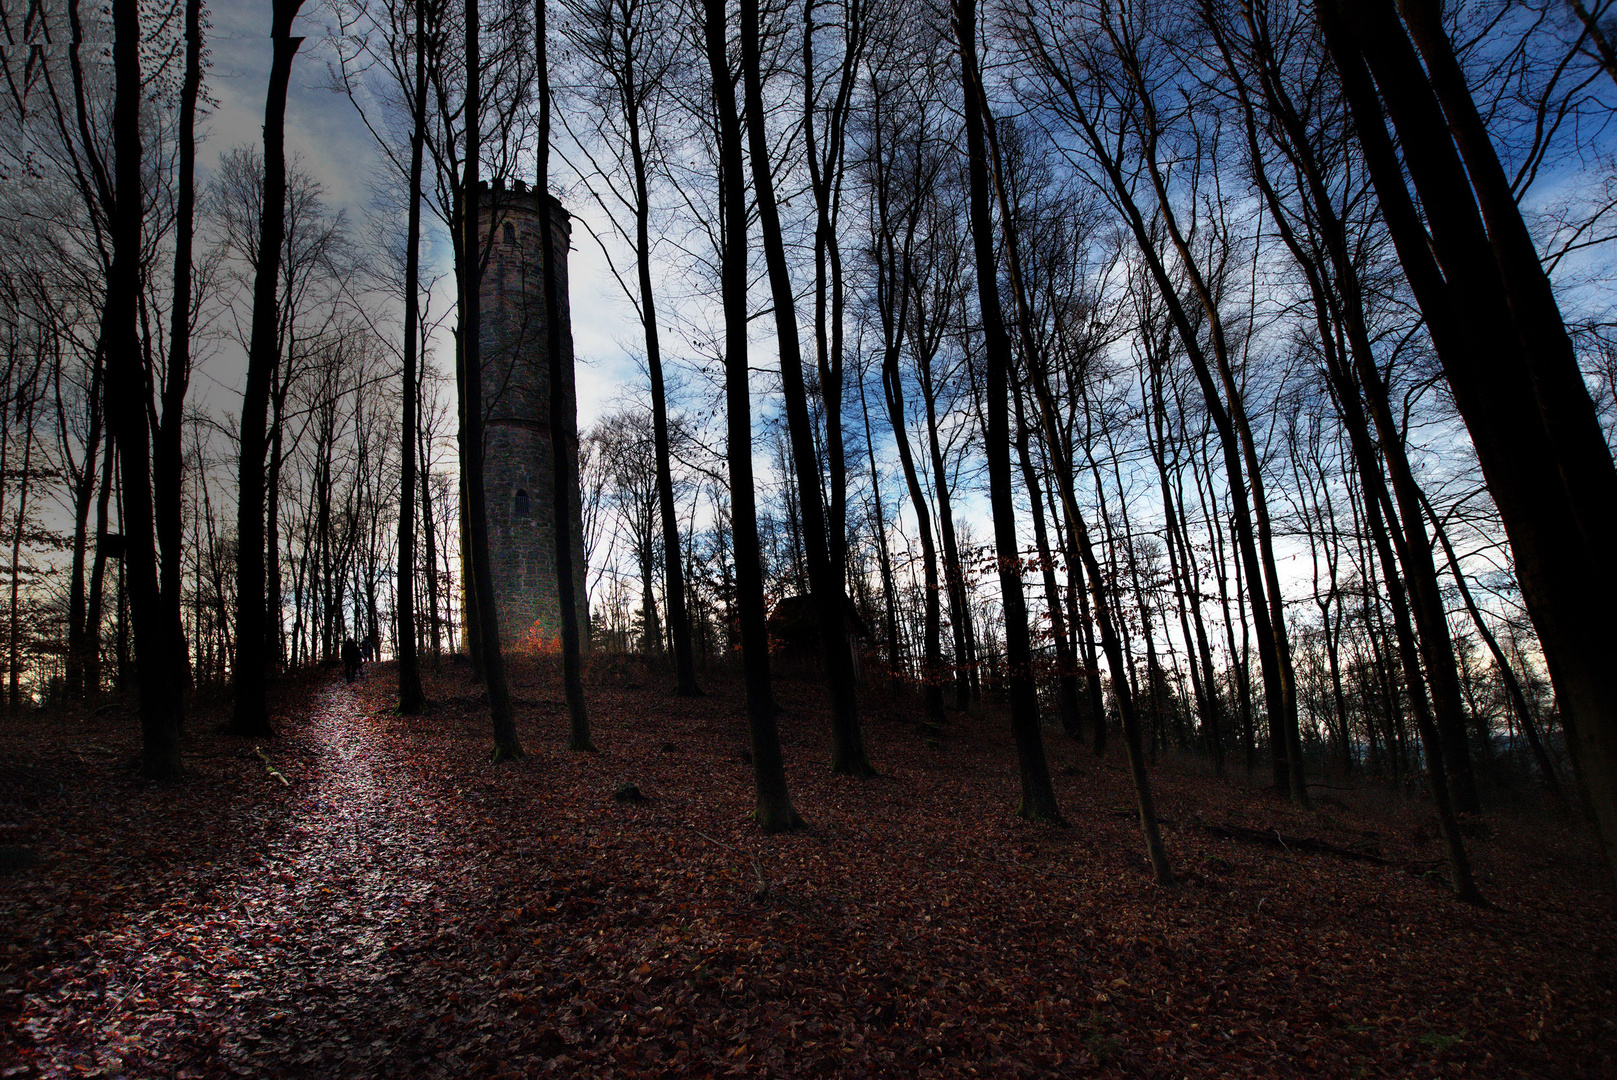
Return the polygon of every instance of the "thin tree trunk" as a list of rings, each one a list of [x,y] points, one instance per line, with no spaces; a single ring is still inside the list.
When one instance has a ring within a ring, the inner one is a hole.
[[[860,377],[860,394],[861,414],[864,426],[876,521],[875,535],[884,604],[886,647],[889,676],[895,688],[900,677],[907,669],[900,654],[896,592],[887,535],[887,524],[881,496],[880,478],[877,468],[872,437],[864,378]]]
[[[977,659],[972,648],[971,620],[956,532],[954,525],[947,466],[941,450],[936,413],[936,388],[932,375],[933,350],[923,345],[918,351],[917,360],[926,423],[927,443],[937,503],[938,528],[942,545],[943,573],[947,591],[955,653],[954,676],[957,710],[968,711],[974,694],[972,688]]]
[[[25,406],[24,423],[24,454],[19,484],[17,515],[13,532],[9,613],[9,655],[8,674],[10,711],[14,714],[19,710],[21,701],[20,683],[22,666],[19,600],[21,547],[26,520],[28,498],[32,480],[32,464],[34,407],[32,387],[22,391],[30,397]]]
[[[942,724],[944,720],[943,684],[945,677],[941,652],[941,604],[938,560],[932,533],[930,512],[909,444],[898,359],[901,339],[896,338],[884,351],[884,394],[887,401],[889,420],[916,518],[922,551],[925,598],[923,658],[921,675],[925,715],[929,723]],[[902,313],[895,323],[903,326]]]
[[[109,430],[106,449],[102,459],[99,492],[96,502],[95,546],[89,584],[84,628],[85,686],[92,699],[98,697],[101,689],[101,633],[104,620],[104,594],[110,495],[113,488],[113,471],[116,449]]]
[[[481,218],[480,144],[481,80],[480,24],[477,0],[465,0],[465,152],[463,185],[463,264],[461,276],[461,353],[464,359],[461,390],[465,437],[464,483],[466,494],[466,514],[477,622],[495,744],[494,759],[501,762],[524,754],[515,727],[499,629],[499,619],[492,579],[484,479],[485,453],[480,311],[482,267],[483,225]],[[564,521],[557,521],[558,561],[565,544]],[[560,489],[564,478],[557,476],[555,485]]]
[[[832,574],[839,582],[847,577],[847,469],[842,424],[844,289],[837,221],[843,175],[847,117],[866,37],[864,8],[860,0],[852,0],[845,9],[844,48],[837,91],[830,112],[823,150],[816,137],[814,110],[815,73],[814,44],[814,12],[819,0],[804,0],[803,34],[805,147],[816,210],[815,249],[815,342],[820,395],[825,411],[829,498],[827,502],[827,549]],[[829,291],[830,331],[827,327],[827,296]]]
[[[89,538],[89,521],[96,490],[96,476],[102,439],[104,357],[98,349],[93,355],[93,367],[89,397],[89,427],[86,435],[84,456],[74,487],[74,529],[69,584],[69,614],[66,673],[67,691],[70,696],[76,697],[84,694],[87,663],[87,619],[85,585],[85,568]],[[58,391],[58,407],[61,426],[66,431],[65,418],[62,414],[60,393]],[[109,456],[112,452],[109,445],[104,452]]]
[[[272,389],[271,398],[267,478],[265,498],[265,552],[266,604],[265,651],[267,663],[272,670],[281,667],[285,662],[283,606],[284,602],[280,542],[280,481],[285,462],[284,443],[285,434],[284,421],[287,385],[290,380],[289,370],[284,380],[279,375],[289,367],[292,347],[289,341],[285,357],[277,356],[278,371],[272,375],[272,381],[280,384]]]
[[[1482,903],[1481,895],[1474,882],[1460,832],[1447,779],[1440,734],[1432,717],[1423,681],[1418,651],[1402,584],[1397,575],[1394,556],[1384,522],[1382,505],[1372,492],[1365,492],[1365,510],[1382,568],[1384,585],[1388,593],[1394,616],[1394,626],[1405,673],[1405,681],[1423,748],[1431,790],[1450,864],[1453,890],[1458,898],[1469,903]]]
[[[1042,494],[1029,447],[1031,432],[1026,420],[1022,396],[1018,390],[1015,397],[1018,456],[1028,494],[1051,626],[1057,669],[1056,675],[1058,714],[1063,730],[1072,737],[1081,734],[1075,660],[1067,633],[1044,514]]]
[[[657,491],[664,551],[665,586],[669,636],[673,646],[677,696],[701,696],[701,690],[696,681],[690,619],[680,549],[679,528],[673,488],[667,406],[651,260],[649,180],[642,135],[640,100],[635,92],[621,94],[635,188],[635,236],[641,321],[644,333],[651,394]],[[633,50],[624,50],[623,88],[637,87]]]
[[[267,705],[268,629],[265,568],[266,428],[272,381],[279,352],[277,290],[285,231],[286,173],[284,147],[285,105],[293,58],[303,39],[291,37],[291,26],[303,0],[274,0],[272,31],[273,57],[265,109],[264,138],[264,181],[247,376],[239,438],[235,684],[233,712],[227,730],[238,737],[273,736]]]
[[[732,540],[746,691],[746,705],[755,779],[755,822],[765,834],[801,829],[805,824],[790,801],[774,715],[752,469],[752,430],[747,370],[747,216],[741,125],[735,103],[735,80],[728,65],[725,0],[704,0],[705,42],[718,121],[723,250],[721,254],[722,294],[725,318],[725,374],[728,466],[730,478]]]
[[[1255,628],[1271,732],[1271,747],[1276,786],[1301,802],[1307,798],[1300,776],[1294,781],[1290,762],[1295,700],[1288,678],[1282,643],[1286,629],[1273,618],[1284,606],[1265,592],[1265,565],[1259,554],[1259,532],[1242,465],[1249,470],[1255,457],[1250,451],[1250,431],[1236,423],[1234,410],[1241,400],[1227,357],[1227,342],[1214,295],[1200,273],[1194,254],[1177,223],[1154,145],[1153,116],[1144,118],[1148,145],[1144,158],[1157,199],[1160,216],[1208,321],[1201,329],[1190,317],[1156,243],[1154,228],[1146,222],[1105,134],[1098,130],[1069,71],[1042,50],[1037,56],[1046,74],[1060,86],[1063,109],[1087,141],[1112,191],[1168,311],[1197,378],[1222,451],[1237,547],[1243,567],[1252,621]],[[1216,382],[1202,343],[1206,330],[1220,375]],[[1228,409],[1220,390],[1220,381],[1231,398]],[[1260,475],[1250,477],[1254,489],[1262,484]],[[1131,69],[1129,75],[1139,83],[1140,73]]]
[[[1454,801],[1462,813],[1481,809],[1466,732],[1466,715],[1455,670],[1455,652],[1420,507],[1421,493],[1413,475],[1369,334],[1359,273],[1305,124],[1272,69],[1272,54],[1265,47],[1260,80],[1270,112],[1282,122],[1287,149],[1313,212],[1325,253],[1305,243],[1291,226],[1267,174],[1257,135],[1257,120],[1243,80],[1219,26],[1214,25],[1227,70],[1242,102],[1254,177],[1281,236],[1309,283],[1329,379],[1367,491],[1383,499],[1385,488],[1360,399],[1361,391],[1380,438],[1381,455],[1397,502],[1397,517],[1388,516],[1393,541],[1408,589]],[[1338,341],[1338,328],[1345,339],[1359,383],[1356,387]],[[1267,46],[1250,11],[1245,15],[1252,37]]]
[[[1566,798],[1558,773],[1546,750],[1519,680],[1477,605],[1447,534],[1439,518],[1423,494],[1423,505],[1432,522],[1435,535],[1442,547],[1450,570],[1467,611],[1498,669],[1512,708],[1522,725],[1524,733],[1547,786],[1555,797],[1564,803]]]
[[[1013,738],[1016,744],[1022,794],[1018,814],[1031,820],[1060,822],[1061,816],[1051,781],[1041,735],[1037,698],[1031,670],[1031,654],[1026,607],[1021,578],[1009,458],[1009,372],[1011,347],[1000,306],[990,208],[989,161],[984,131],[984,105],[976,42],[976,0],[954,0],[955,30],[962,58],[964,110],[968,150],[968,181],[971,231],[974,246],[979,304],[984,326],[986,445],[994,535],[1005,622],[1005,651]],[[1160,880],[1167,875],[1165,862],[1157,867]],[[1154,812],[1150,813],[1148,829],[1156,829]]]
[[[922,166],[920,154],[911,155],[915,170],[909,202],[903,212],[903,243],[896,241],[893,217],[894,155],[882,151],[884,97],[878,86],[872,105],[872,123],[876,141],[874,198],[877,221],[873,246],[876,263],[876,305],[882,332],[881,376],[884,402],[910,499],[918,522],[924,575],[924,624],[920,675],[926,723],[940,726],[944,721],[939,574],[929,511],[909,442],[899,361],[910,322],[914,247],[921,195]]]
[[[827,551],[827,537],[811,418],[807,407],[795,305],[773,181],[768,134],[765,127],[757,5],[741,4],[741,52],[747,121],[746,128],[756,204],[773,300],[784,398],[800,500],[805,553],[823,649],[832,715],[832,772],[862,776],[876,775],[866,753],[859,715],[845,610],[847,604],[841,575],[835,572]]]
[[[161,551],[160,582],[163,604],[172,624],[175,676],[183,686],[191,683],[188,646],[182,617],[183,424],[191,364],[192,277],[195,204],[195,120],[202,79],[202,0],[185,0],[185,60],[177,133],[178,149],[175,224],[176,231],[169,355],[162,393],[162,417],[153,434],[153,494],[157,536]]]
[[[430,458],[426,436],[426,425],[417,424],[418,468],[422,513],[422,526],[425,542],[424,565],[429,613],[430,638],[435,670],[441,670],[443,650],[442,633],[443,617],[439,586],[436,524],[433,515],[434,501],[432,497],[430,479]],[[419,407],[422,400],[421,381],[424,370],[418,370],[416,400]]]
[[[1092,723],[1094,754],[1104,754],[1107,733],[1105,703],[1088,595],[1084,582],[1085,574],[1081,558],[1076,557],[1075,541],[1070,540],[1072,529],[1072,518],[1057,513],[1054,490],[1048,493],[1051,521],[1056,531],[1058,544],[1063,553],[1068,583],[1068,609],[1077,630],[1077,636],[1082,655]],[[1063,532],[1063,519],[1067,524]]]
[[[420,678],[415,614],[415,492],[417,481],[417,446],[420,406],[418,396],[417,350],[420,318],[419,261],[423,164],[427,97],[424,0],[416,0],[414,53],[415,58],[408,194],[404,294],[405,306],[402,390],[400,493],[396,592],[399,714],[418,715],[426,704]]]
[[[1151,387],[1141,386],[1152,416],[1148,422],[1147,438],[1158,473],[1165,517],[1165,539],[1178,606],[1178,610],[1206,745],[1213,758],[1216,775],[1221,778],[1226,774],[1221,727],[1221,706],[1218,696],[1209,642],[1201,618],[1198,590],[1194,577],[1193,555],[1188,544],[1184,544],[1180,528],[1180,513],[1169,477],[1167,454],[1166,407],[1160,384],[1162,374],[1160,365],[1152,363]],[[1193,641],[1188,608],[1194,608],[1196,627]],[[1201,671],[1198,675],[1197,655],[1193,650],[1200,650]],[[1157,434],[1154,442],[1149,431],[1153,425]]]
[[[572,525],[582,511],[575,503],[578,492],[576,431],[573,424],[576,406],[563,391],[573,383],[566,365],[572,358],[572,342],[564,339],[564,315],[560,293],[560,276],[548,201],[548,170],[551,147],[551,96],[546,31],[546,0],[538,0],[535,7],[539,106],[537,181],[541,189],[542,244],[541,269],[545,308],[550,400],[548,412],[553,465],[553,517],[555,538],[558,603],[561,624],[564,694],[569,716],[569,749],[594,752],[582,679],[583,629],[580,618],[577,583],[588,567],[576,565]],[[673,545],[664,558],[676,580],[678,575],[679,549],[676,526]]]

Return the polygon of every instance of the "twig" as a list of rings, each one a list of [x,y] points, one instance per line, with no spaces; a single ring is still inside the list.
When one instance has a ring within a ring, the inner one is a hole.
[[[103,1023],[110,1022],[125,1003],[141,986],[147,975],[142,974],[123,996],[119,998],[109,1010]]]
[[[723,849],[727,850],[734,851],[734,848],[700,831],[693,828],[692,830],[697,835]]]
[[[761,901],[767,897],[770,888],[756,856],[749,853],[748,857],[752,864],[758,884],[754,892],[754,899]],[[739,854],[733,846],[724,843],[700,831],[693,828],[693,832],[724,850]]]
[[[1338,846],[1318,838],[1293,836],[1285,838],[1275,826],[1268,830],[1253,829],[1231,824],[1218,825],[1199,823],[1201,830],[1213,836],[1297,852],[1331,855],[1340,858],[1367,862],[1383,866],[1411,865],[1386,858],[1377,853]]]
[[[758,882],[758,886],[754,893],[754,900],[763,901],[769,894],[769,885],[763,874],[758,859],[754,855],[751,860]]]
[[[264,761],[267,771],[276,778],[280,780],[284,785],[290,787],[290,782],[287,777],[274,767],[264,750],[261,747],[256,749],[257,755]]]

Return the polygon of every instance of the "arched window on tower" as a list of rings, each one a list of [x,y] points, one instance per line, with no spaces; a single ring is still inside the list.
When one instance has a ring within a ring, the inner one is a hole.
[[[503,234],[505,243],[513,246],[516,242],[516,234],[514,224],[510,221],[505,221],[503,227]]]
[[[530,513],[530,505],[528,493],[523,489],[518,489],[515,496],[514,505],[514,516],[519,517],[528,517]]]

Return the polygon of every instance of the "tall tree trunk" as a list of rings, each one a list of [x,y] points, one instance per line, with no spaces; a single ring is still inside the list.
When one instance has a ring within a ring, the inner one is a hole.
[[[1112,613],[1112,602],[1108,596],[1105,581],[1071,483],[1063,481],[1061,488],[1066,516],[1069,559],[1083,566],[1105,656],[1112,676],[1112,688],[1123,729],[1131,778],[1135,787],[1139,819],[1156,881],[1166,886],[1174,881],[1165,853],[1154,807],[1154,799],[1145,767],[1142,731],[1130,678],[1130,664],[1123,648],[1123,635]],[[1042,372],[1031,373],[1048,445],[1059,446],[1056,403]],[[1070,477],[1072,471],[1057,456],[1057,476]]]
[[[272,382],[279,354],[277,289],[285,232],[286,173],[284,147],[285,105],[293,58],[303,39],[291,37],[291,26],[303,0],[274,0],[272,19],[273,57],[265,109],[264,138],[264,181],[247,375],[239,437],[235,686],[233,712],[227,730],[238,737],[273,736],[267,705],[268,621],[266,604],[265,537],[267,422]]]
[[[1022,395],[1018,389],[1015,395],[1017,431],[1016,442],[1020,465],[1028,495],[1045,591],[1057,666],[1056,678],[1058,714],[1063,730],[1072,737],[1081,734],[1075,660],[1066,628],[1044,513],[1043,497],[1030,452],[1031,430],[1026,420]]]
[[[558,603],[562,634],[564,695],[569,715],[569,747],[575,751],[593,751],[582,679],[583,629],[579,618],[577,580],[588,568],[575,565],[572,524],[582,510],[574,504],[578,490],[576,434],[569,422],[572,402],[566,400],[561,389],[570,383],[563,359],[572,357],[572,342],[563,340],[563,315],[548,192],[552,97],[550,88],[545,14],[547,0],[536,0],[536,43],[540,115],[537,171],[542,219],[541,275],[544,294],[550,401],[548,411],[553,467],[553,505]],[[679,550],[676,528],[674,543],[665,560],[677,569]]]
[[[422,525],[425,542],[424,565],[429,613],[430,639],[435,670],[441,670],[443,649],[442,638],[443,621],[439,588],[437,542],[436,528],[433,514],[434,502],[430,488],[430,458],[424,425],[417,425],[418,468],[422,513]],[[421,400],[421,374],[418,370],[416,398],[419,407]]]
[[[1260,46],[1260,82],[1270,113],[1279,119],[1290,157],[1318,228],[1317,241],[1308,244],[1292,227],[1268,174],[1258,139],[1258,122],[1246,86],[1221,26],[1212,22],[1227,69],[1242,104],[1253,174],[1279,232],[1309,284],[1329,380],[1367,492],[1383,499],[1385,486],[1360,399],[1361,392],[1379,433],[1381,454],[1397,505],[1397,517],[1389,516],[1390,534],[1407,584],[1450,785],[1457,810],[1476,813],[1480,807],[1466,731],[1466,715],[1455,670],[1455,652],[1421,510],[1421,494],[1410,467],[1381,369],[1375,358],[1364,308],[1360,272],[1305,124],[1274,70],[1272,52],[1252,12],[1245,13],[1248,30]],[[1339,328],[1359,379],[1357,387],[1338,341]]]
[[[872,155],[877,173],[873,192],[876,214],[876,232],[872,244],[876,266],[876,306],[882,334],[881,379],[885,405],[910,500],[918,522],[924,577],[924,623],[920,674],[926,723],[941,725],[944,721],[939,574],[929,508],[909,444],[900,360],[910,322],[915,240],[921,194],[921,155],[911,155],[915,170],[909,202],[902,213],[903,239],[899,241],[894,216],[895,154],[885,152],[881,141],[887,129],[883,125],[884,96],[878,86],[871,112],[876,152]],[[896,626],[891,633],[896,643]]]
[[[415,491],[417,483],[417,446],[420,415],[417,365],[420,315],[419,260],[423,164],[427,98],[424,0],[416,0],[414,53],[415,59],[408,192],[404,296],[405,306],[402,393],[400,491],[396,596],[399,714],[418,715],[426,704],[420,678],[416,628],[415,597],[416,550],[415,537]]]
[[[1183,515],[1170,480],[1165,399],[1161,388],[1162,364],[1152,361],[1149,390],[1142,383],[1142,392],[1151,415],[1147,422],[1147,438],[1158,474],[1165,518],[1165,545],[1168,551],[1183,635],[1203,729],[1204,741],[1213,759],[1216,775],[1221,778],[1226,774],[1222,733],[1222,708],[1218,694],[1210,646],[1200,610],[1199,584],[1196,578],[1193,553],[1181,529]],[[1193,613],[1195,626],[1193,639],[1190,622]],[[1154,426],[1156,438],[1150,438]]]
[[[120,456],[122,526],[127,583],[133,618],[139,625],[138,670],[142,735],[141,770],[150,779],[166,779],[181,773],[179,739],[183,722],[183,703],[172,667],[172,627],[162,608],[158,579],[147,408],[150,402],[136,327],[143,208],[140,121],[141,82],[137,0],[115,0],[113,8],[115,93],[113,121],[117,199],[111,217],[113,250],[100,339],[107,365],[108,423]]]
[[[1212,748],[1220,775],[1224,775],[1222,723],[1225,713],[1212,653],[1211,639],[1202,610],[1202,579],[1190,538],[1190,527],[1183,481],[1183,471],[1179,454],[1181,443],[1174,443],[1173,484],[1164,497],[1175,510],[1174,520],[1176,545],[1180,552],[1180,564],[1185,577],[1193,626],[1211,708],[1220,723],[1220,730],[1214,733],[1215,744]],[[1242,699],[1249,704],[1244,677],[1232,649],[1230,658]],[[1165,401],[1161,401],[1161,379],[1158,380],[1159,418],[1165,415]],[[1164,430],[1161,435],[1163,443],[1167,444],[1168,434]],[[1222,573],[1220,569],[1220,587],[1222,591]]]
[[[98,349],[93,355],[93,366],[89,397],[89,426],[85,439],[84,456],[74,486],[74,530],[69,582],[68,629],[66,672],[67,693],[76,698],[84,693],[87,657],[86,563],[90,538],[89,521],[96,490],[96,477],[103,433],[102,424],[104,415],[103,390],[104,357]],[[61,414],[60,393],[58,393],[59,417]],[[104,454],[109,455],[113,452],[109,445]],[[66,425],[64,417],[61,422],[65,431]]]
[[[1274,613],[1284,611],[1278,597],[1268,597],[1256,521],[1244,469],[1251,466],[1250,431],[1237,424],[1232,411],[1241,398],[1227,356],[1227,342],[1214,296],[1173,213],[1167,184],[1155,155],[1155,114],[1143,118],[1147,144],[1144,162],[1151,175],[1160,217],[1208,321],[1202,328],[1191,318],[1156,242],[1157,229],[1146,221],[1107,136],[1098,129],[1070,72],[1049,55],[1040,52],[1040,64],[1059,87],[1064,108],[1090,148],[1124,216],[1194,370],[1222,451],[1234,533],[1263,671],[1276,786],[1300,801],[1307,797],[1300,775],[1294,780],[1290,761],[1293,743],[1295,697],[1288,678],[1283,624],[1275,624]],[[1203,344],[1205,332],[1220,373],[1216,381]],[[1144,81],[1135,64],[1127,74],[1139,85]],[[1255,488],[1262,483],[1259,475],[1250,478]],[[1233,396],[1227,408],[1223,393]]]
[[[1365,511],[1373,541],[1379,555],[1383,578],[1394,615],[1394,627],[1405,674],[1405,681],[1422,744],[1430,786],[1451,868],[1451,886],[1458,898],[1469,903],[1481,903],[1481,895],[1473,880],[1450,793],[1440,734],[1433,719],[1422,676],[1419,656],[1403,586],[1397,575],[1395,560],[1383,516],[1385,492],[1379,500],[1373,491],[1365,492]]]
[[[1467,612],[1494,661],[1505,687],[1508,700],[1522,725],[1524,733],[1547,786],[1556,799],[1565,802],[1566,798],[1557,770],[1549,757],[1519,680],[1476,603],[1446,531],[1428,501],[1424,506],[1432,521],[1435,534],[1444,552],[1450,572],[1454,579]]]
[[[182,617],[183,425],[191,365],[192,276],[195,205],[195,120],[202,78],[202,0],[185,0],[185,62],[177,130],[178,151],[175,220],[176,231],[169,353],[162,394],[162,417],[153,435],[153,494],[157,536],[161,551],[160,582],[163,604],[172,625],[175,677],[183,687],[191,682],[188,647]]]
[[[847,575],[847,469],[842,424],[844,288],[837,221],[842,188],[847,118],[867,35],[865,8],[860,0],[852,0],[843,10],[843,53],[836,93],[830,110],[823,144],[818,140],[815,122],[816,65],[814,58],[814,12],[821,0],[804,0],[803,30],[805,147],[816,211],[815,246],[815,342],[820,395],[825,411],[828,494],[826,539],[832,575],[841,582]],[[829,294],[829,328],[826,320]]]
[[[978,298],[984,327],[986,444],[994,534],[1005,623],[1005,650],[1013,737],[1016,744],[1022,793],[1018,814],[1032,820],[1058,822],[1061,818],[1044,751],[1033,676],[1026,606],[1022,585],[1010,469],[1009,424],[1009,373],[1011,348],[1000,305],[989,193],[989,162],[984,131],[984,100],[976,50],[976,0],[953,0],[955,31],[961,54],[968,157],[969,214],[975,255]],[[1149,827],[1155,828],[1154,812]]]
[[[933,350],[927,342],[917,349],[916,358],[924,407],[928,451],[937,503],[938,528],[942,546],[943,572],[948,597],[955,658],[953,675],[956,692],[956,708],[962,711],[969,709],[973,698],[973,682],[977,668],[977,658],[974,653],[970,608],[953,516],[948,471],[938,434],[936,407],[937,388],[932,375]]]
[[[476,614],[495,745],[494,760],[504,761],[524,754],[515,727],[499,627],[499,619],[492,579],[484,478],[485,460],[484,413],[480,318],[483,236],[480,206],[480,153],[481,72],[480,25],[477,0],[466,0],[464,33],[466,74],[464,170],[462,187],[463,265],[460,277],[461,353],[463,360],[461,403],[465,436],[464,478],[467,526]],[[566,534],[558,521],[558,564]],[[544,215],[545,248],[550,246],[548,214]],[[556,487],[560,489],[563,477],[556,477]]]
[[[278,350],[276,372],[272,373],[272,385],[268,442],[265,501],[265,558],[266,604],[265,649],[266,661],[272,670],[280,668],[285,662],[285,630],[283,614],[284,601],[280,541],[280,480],[285,462],[285,408],[290,379],[289,371],[292,346],[289,341],[284,358]]]
[[[32,387],[23,391],[29,396],[24,406],[24,453],[18,491],[17,515],[13,531],[9,612],[9,635],[8,694],[10,711],[14,714],[19,710],[21,701],[20,685],[22,665],[20,614],[20,564],[22,540],[25,527],[28,500],[32,479],[32,466],[34,407]]]
[[[859,716],[846,614],[846,599],[842,577],[834,571],[827,550],[827,536],[812,422],[807,408],[795,303],[775,192],[763,101],[758,6],[744,2],[740,9],[741,51],[748,145],[755,197],[774,307],[784,399],[800,501],[804,547],[824,657],[832,717],[831,770],[836,773],[864,776],[876,774],[867,757]]]
[[[95,544],[91,568],[84,626],[85,686],[92,699],[98,697],[101,689],[101,633],[104,620],[104,597],[110,496],[113,488],[113,471],[116,449],[110,433],[101,465],[101,474],[96,506]]]
[[[729,68],[726,27],[726,0],[703,0],[705,43],[718,122],[723,250],[721,254],[722,297],[725,319],[725,376],[728,468],[730,477],[732,535],[749,732],[755,779],[755,822],[765,834],[800,829],[805,824],[790,801],[774,714],[752,468],[752,431],[747,370],[747,221],[742,128],[735,101],[735,80]]]
[[[915,467],[908,438],[901,377],[898,366],[901,337],[895,336],[884,351],[883,369],[884,389],[890,423],[917,521],[922,551],[925,597],[923,660],[921,675],[925,715],[929,723],[942,724],[944,720],[943,681],[945,677],[941,652],[941,605],[938,560],[933,538],[928,503]],[[902,311],[895,325],[903,326]]]
[[[1345,7],[1323,0],[1316,6],[1391,234],[1508,534],[1524,596],[1550,669],[1574,759],[1613,873],[1617,877],[1617,682],[1610,673],[1617,632],[1609,616],[1617,601],[1617,573],[1609,563],[1610,538],[1617,529],[1617,474],[1542,266],[1431,8],[1407,3],[1408,34],[1386,0]],[[1382,102],[1400,135],[1402,166],[1384,125]],[[1425,224],[1416,213],[1405,180],[1405,167],[1425,210]],[[1423,69],[1409,37],[1414,36],[1432,74]]]
[[[875,514],[875,537],[884,604],[886,650],[889,676],[895,689],[901,675],[907,670],[900,653],[896,591],[887,536],[887,521],[882,502],[880,480],[875,458],[864,377],[859,383],[861,412],[864,427]]]
[[[635,188],[635,235],[640,312],[644,334],[651,394],[656,478],[664,553],[664,572],[669,635],[673,649],[677,696],[700,696],[701,692],[696,680],[690,620],[680,549],[679,526],[673,488],[667,404],[655,294],[652,279],[650,225],[651,203],[639,97],[633,91],[621,94]],[[638,86],[632,50],[624,50],[623,87]],[[545,0],[537,0],[542,9]]]
[[[1061,477],[1056,475],[1057,482],[1047,494],[1052,524],[1056,532],[1057,545],[1062,552],[1067,576],[1068,612],[1075,627],[1078,646],[1082,653],[1086,686],[1093,733],[1093,750],[1098,755],[1104,753],[1107,733],[1104,694],[1099,667],[1091,612],[1084,582],[1085,573],[1081,559],[1075,557],[1077,549],[1071,538],[1073,521],[1057,511],[1055,489],[1060,487]],[[1046,471],[1052,471],[1048,458],[1067,459],[1064,454],[1047,454]]]
[[[1078,706],[1074,659],[1066,633],[1050,554],[1037,476],[1033,469],[1029,445],[1030,435],[1020,388],[1014,388],[1018,451],[1028,491],[1037,548],[1041,558],[1058,664],[1058,705],[1064,730],[1073,735],[1078,733]],[[1021,261],[1020,216],[1010,200],[1010,188],[1005,175],[1005,160],[1000,150],[996,121],[985,100],[981,105],[983,127],[992,168],[990,173],[997,199],[1025,363],[1042,380],[1048,365],[1034,337],[1032,304]]]

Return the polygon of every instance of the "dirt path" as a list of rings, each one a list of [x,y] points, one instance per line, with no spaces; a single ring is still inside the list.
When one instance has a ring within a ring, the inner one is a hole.
[[[1479,821],[1471,849],[1493,909],[1469,908],[1413,870],[1436,857],[1425,807],[1305,810],[1165,765],[1154,778],[1180,885],[1157,889],[1142,857],[1123,763],[1053,738],[1049,747],[1069,830],[1030,826],[1014,817],[1015,757],[1003,723],[960,717],[940,736],[917,725],[912,699],[867,700],[884,776],[873,782],[834,776],[825,767],[824,704],[790,683],[782,730],[794,798],[814,828],[765,838],[754,827],[740,683],[711,678],[705,699],[680,699],[629,678],[590,687],[597,754],[569,753],[559,680],[545,664],[516,668],[524,759],[490,766],[487,704],[462,668],[432,677],[426,717],[393,717],[386,668],[352,688],[333,681],[280,687],[283,738],[251,746],[214,733],[198,709],[183,784],[144,786],[130,772],[139,729],[127,713],[16,718],[0,730],[0,843],[36,850],[38,864],[0,876],[0,1080],[13,1076],[360,1078],[497,1076],[842,1078],[1295,1076],[1616,1077],[1615,910],[1597,852],[1561,825],[1500,813]],[[1381,862],[1241,842],[1234,828],[1322,839],[1343,850],[1373,837]],[[613,798],[626,780],[644,792],[642,803]]]
[[[397,1075],[427,1071],[458,1072],[466,1063],[422,1047],[436,1035],[438,1003],[421,1000],[412,990],[412,974],[456,924],[458,916],[446,910],[473,885],[474,871],[457,863],[434,819],[434,807],[390,744],[363,715],[353,688],[337,683],[316,693],[309,721],[289,738],[268,746],[268,760],[287,780],[287,806],[213,877],[210,888],[192,897],[176,895],[154,910],[135,910],[82,942],[77,957],[50,973],[52,992],[31,998],[21,1025],[39,1052],[28,1075],[150,1075],[159,1063],[164,1075]],[[271,792],[281,784],[265,769]]]

